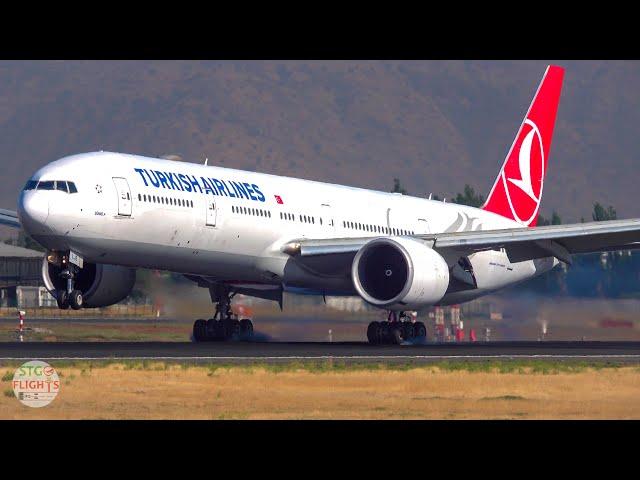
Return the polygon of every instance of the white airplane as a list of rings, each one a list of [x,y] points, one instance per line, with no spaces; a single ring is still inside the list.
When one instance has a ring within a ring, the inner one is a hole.
[[[123,300],[133,288],[136,267],[178,272],[209,290],[216,311],[212,319],[194,321],[193,336],[196,341],[251,337],[254,327],[249,319],[238,320],[229,305],[236,293],[282,302],[283,291],[322,295],[359,296],[371,305],[390,311],[389,322],[372,322],[366,331],[370,343],[396,343],[425,336],[425,324],[408,322],[404,311],[465,302],[547,272],[561,262],[570,263],[574,253],[636,248],[640,239],[640,219],[536,227],[544,180],[564,72],[560,67],[549,65],[484,206],[476,208],[427,199],[226,168],[109,152],[93,152],[66,157],[44,166],[29,179],[19,197],[17,212],[0,210],[0,222],[21,228],[48,250],[42,268],[43,281],[62,309],[107,306]]]

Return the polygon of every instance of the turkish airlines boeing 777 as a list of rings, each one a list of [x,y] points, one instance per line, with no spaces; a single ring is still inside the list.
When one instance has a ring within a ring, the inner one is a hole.
[[[640,240],[640,219],[536,227],[563,76],[563,68],[549,65],[482,209],[420,198],[238,170],[109,152],[93,152],[66,157],[48,164],[33,175],[20,194],[17,213],[0,210],[0,222],[22,228],[48,250],[42,265],[43,281],[62,309],[112,305],[124,299],[134,286],[135,268],[161,269],[180,273],[208,290],[216,307],[213,319],[196,321],[192,333],[196,341],[251,337],[253,330],[252,322],[235,318],[229,304],[236,293],[282,302],[283,291],[322,295],[358,295],[374,307],[400,313],[398,322],[371,322],[366,334],[371,343],[397,342],[425,335],[424,324],[405,321],[404,310],[465,302],[547,272],[560,262],[571,263],[571,254],[635,248]]]

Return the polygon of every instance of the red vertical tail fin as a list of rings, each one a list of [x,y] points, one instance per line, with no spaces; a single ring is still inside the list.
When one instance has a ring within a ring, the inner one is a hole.
[[[524,226],[536,226],[543,189],[544,180],[564,74],[564,69],[557,66],[548,66],[541,82],[495,182],[485,204],[482,208],[518,222]]]

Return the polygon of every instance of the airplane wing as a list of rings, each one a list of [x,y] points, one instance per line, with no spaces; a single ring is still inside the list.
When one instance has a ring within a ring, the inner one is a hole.
[[[479,251],[505,249],[510,261],[517,262],[552,256],[570,265],[572,254],[640,248],[640,219],[628,219],[597,222],[499,230],[492,230],[420,235],[412,237],[423,242],[440,253],[450,265],[454,264],[459,258]],[[305,257],[330,256],[349,256],[355,253],[373,237],[368,238],[300,240],[290,242],[283,247],[283,252],[295,256]]]
[[[6,225],[17,228],[21,226],[16,212],[4,209],[0,209],[0,225]]]

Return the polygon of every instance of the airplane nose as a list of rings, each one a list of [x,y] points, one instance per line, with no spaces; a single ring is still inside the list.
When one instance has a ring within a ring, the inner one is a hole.
[[[48,198],[44,195],[36,191],[26,191],[22,193],[18,203],[18,214],[22,227],[29,233],[42,233],[47,231],[45,224],[49,214],[49,207]]]

